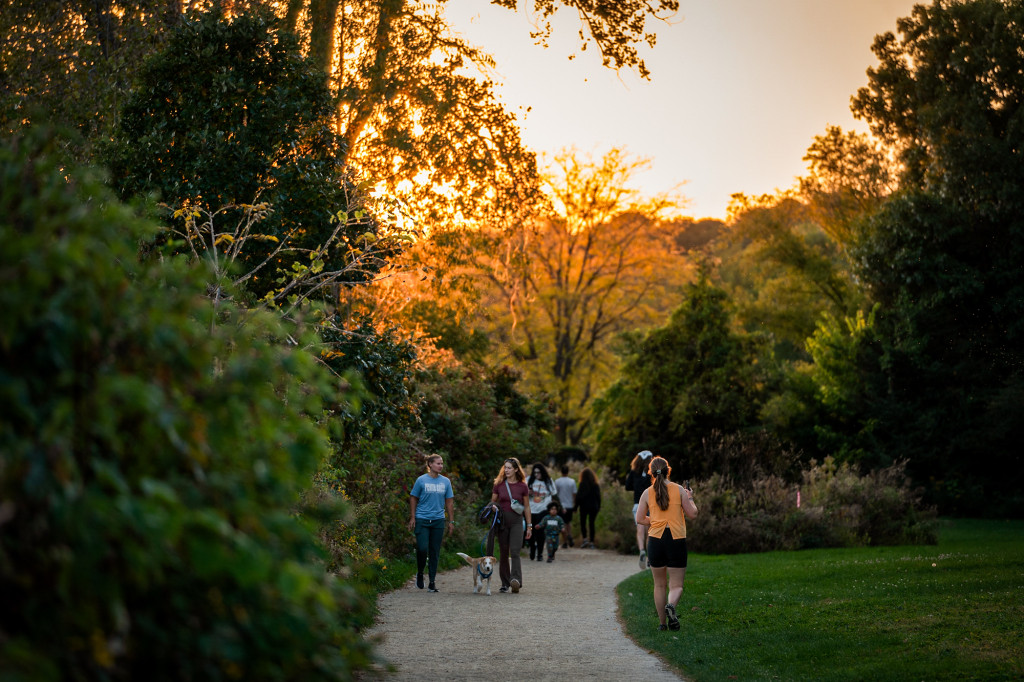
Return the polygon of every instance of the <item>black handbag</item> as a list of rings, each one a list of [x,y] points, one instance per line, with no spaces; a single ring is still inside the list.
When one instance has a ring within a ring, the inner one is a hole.
[[[479,511],[477,516],[478,520],[482,525],[497,529],[503,525],[503,515],[501,509],[490,503],[486,503]]]

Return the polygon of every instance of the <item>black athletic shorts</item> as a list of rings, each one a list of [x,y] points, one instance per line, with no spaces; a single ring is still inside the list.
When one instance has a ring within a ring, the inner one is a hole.
[[[666,527],[661,538],[648,537],[647,558],[652,568],[686,568],[688,556],[686,538],[673,539],[671,530]]]

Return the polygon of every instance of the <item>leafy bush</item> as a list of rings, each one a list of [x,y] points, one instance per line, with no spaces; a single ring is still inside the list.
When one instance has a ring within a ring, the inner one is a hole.
[[[532,461],[546,460],[553,444],[550,432],[552,417],[547,405],[535,403],[516,389],[521,374],[507,366],[486,371],[465,367],[436,367],[420,371],[416,384],[417,393],[421,396],[420,419],[424,432],[435,450],[446,455],[449,468],[463,479],[466,485],[489,497],[494,478],[506,458],[517,457],[526,468]]]
[[[601,487],[602,505],[595,522],[595,539],[598,547],[623,553],[635,551],[635,533],[636,525],[632,516],[633,492],[627,491],[621,482],[611,477],[610,472],[598,468],[597,473]],[[573,522],[578,525],[578,513]]]
[[[810,468],[802,473],[802,485],[793,484],[778,476],[765,476],[739,484],[720,473],[692,484],[701,515],[688,523],[688,539],[691,550],[708,553],[731,553],[827,547],[909,544],[933,544],[936,540],[933,521],[936,511],[921,507],[920,493],[910,487],[905,472],[904,462],[860,476],[849,464],[837,465],[831,457],[819,465],[812,460]],[[797,506],[797,492],[801,494],[801,506]]]
[[[138,220],[106,193],[98,181],[55,160],[43,134],[17,135],[0,148],[0,489],[0,678],[11,680],[103,679],[109,680],[164,679],[337,680],[366,663],[369,652],[355,626],[368,607],[351,586],[323,572],[323,553],[307,525],[291,511],[329,449],[325,435],[313,422],[331,385],[311,356],[282,342],[286,332],[272,319],[223,305],[215,311],[198,287],[199,276],[172,263],[139,265],[134,250],[157,229]]]

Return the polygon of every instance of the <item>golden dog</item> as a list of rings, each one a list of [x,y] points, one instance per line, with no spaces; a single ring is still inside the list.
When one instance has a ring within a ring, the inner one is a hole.
[[[491,596],[490,584],[490,580],[497,562],[496,558],[492,556],[475,557],[471,557],[463,553],[459,552],[457,554],[473,567],[474,594],[479,593],[482,588],[486,587],[486,595]]]

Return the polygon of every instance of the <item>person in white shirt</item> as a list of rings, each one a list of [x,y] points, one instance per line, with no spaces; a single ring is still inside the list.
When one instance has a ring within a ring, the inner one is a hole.
[[[555,486],[561,507],[561,516],[565,524],[562,534],[563,538],[562,548],[575,546],[571,530],[571,525],[575,504],[575,499],[578,488],[575,480],[568,476],[569,468],[566,464],[561,469],[562,476],[554,481]]]

